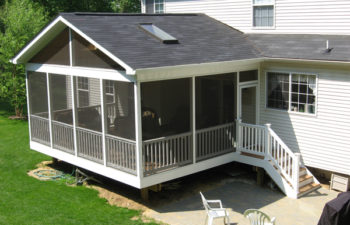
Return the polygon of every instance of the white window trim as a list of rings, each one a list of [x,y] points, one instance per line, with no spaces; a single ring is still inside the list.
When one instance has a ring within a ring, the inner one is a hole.
[[[273,3],[269,4],[254,4],[254,0],[251,0],[252,5],[251,10],[251,26],[253,30],[272,30],[276,28],[276,4],[275,0],[273,0]],[[274,11],[273,14],[273,26],[254,26],[254,7],[257,6],[273,6]]]
[[[156,14],[162,14],[166,12],[165,4],[166,6],[165,1],[166,0],[161,0],[164,2],[162,3],[156,3],[156,2],[156,0],[154,0],[153,3],[153,11],[154,9],[153,13]],[[158,5],[163,4],[163,12],[156,12],[156,4],[157,4]]]
[[[289,71],[273,70],[272,70],[265,71],[265,110],[268,110],[280,112],[286,112],[290,114],[293,114],[306,116],[313,117],[317,117],[318,111],[318,74],[314,73],[307,72]],[[315,111],[314,113],[296,112],[291,110],[291,88],[292,74],[312,75],[316,77],[315,84],[316,84],[315,99]],[[289,74],[289,97],[288,110],[285,110],[276,108],[272,108],[268,107],[268,100],[267,102],[268,94],[268,73],[282,73]]]

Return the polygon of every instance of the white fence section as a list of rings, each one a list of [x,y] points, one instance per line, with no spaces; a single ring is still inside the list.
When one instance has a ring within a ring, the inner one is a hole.
[[[154,139],[151,140],[143,141],[143,155],[144,175],[147,176],[155,173],[160,171],[164,171],[173,168],[179,167],[193,162],[192,143],[192,132],[187,133]]]
[[[221,125],[207,128],[196,131],[196,143],[197,141],[196,160],[198,161],[203,160],[211,158],[230,152],[234,151],[235,133],[235,123],[229,123],[227,124]]]
[[[69,153],[74,154],[75,153],[74,148],[74,130],[72,125],[67,124],[55,121],[52,121],[52,133],[53,143],[53,147]]]
[[[295,190],[299,191],[299,179],[300,159],[300,155],[293,152],[286,145],[268,125],[264,126],[242,123],[239,121],[237,122],[238,130],[238,134],[237,149],[239,152],[248,153],[255,155],[262,156],[267,160],[271,162],[272,164],[283,176],[292,186]]]
[[[33,115],[30,115],[30,121],[31,137],[32,141],[36,141],[42,144],[50,146],[50,136],[49,123],[49,119]]]
[[[77,144],[78,156],[97,162],[102,164],[103,162],[102,138],[102,133],[82,128],[76,128],[77,135]]]
[[[132,174],[137,175],[136,166],[136,142],[130,140],[124,139],[117,137],[114,136],[106,135],[106,146],[107,162],[107,166],[115,168]]]

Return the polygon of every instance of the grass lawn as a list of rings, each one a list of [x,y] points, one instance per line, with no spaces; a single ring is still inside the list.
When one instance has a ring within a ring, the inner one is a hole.
[[[27,176],[26,172],[36,167],[34,166],[44,160],[49,160],[50,158],[34,151],[29,150],[28,129],[28,125],[26,121],[17,121],[6,119],[9,115],[5,105],[0,103],[0,224],[62,224],[66,225],[71,224],[119,224],[117,225],[128,224],[132,225],[141,224],[145,224],[141,221],[133,221],[131,218],[140,214],[140,212],[108,205],[107,201],[98,197],[97,191],[83,187],[70,187],[61,182],[49,181],[40,181],[34,178]]]

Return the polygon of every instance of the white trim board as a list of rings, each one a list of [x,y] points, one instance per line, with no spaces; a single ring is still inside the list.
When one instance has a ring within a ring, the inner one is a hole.
[[[130,75],[135,74],[135,71],[128,65],[110,52],[103,47],[72,24],[61,16],[59,16],[53,21],[45,28],[24,48],[12,59],[10,61],[15,64],[21,63],[25,63],[45,46],[60,32],[66,27],[68,27],[73,30],[89,42],[95,46],[101,51],[117,63],[126,69],[126,73]]]
[[[135,80],[135,76],[133,75],[127,75],[124,71],[120,71],[108,69],[91,68],[85,67],[73,67],[60,65],[38,64],[31,63],[27,63],[26,66],[26,70],[28,71],[41,72],[53,74],[70,75],[75,76],[79,76],[92,78],[112,80],[119,81],[130,82],[134,82]]]
[[[103,164],[99,164],[76,156],[59,150],[54,149],[36,142],[30,141],[30,148],[36,151],[64,161],[71,164],[102,175],[107,177],[124,183],[137,188],[140,188],[140,181],[138,177],[119,170],[114,169],[109,167],[105,167]]]

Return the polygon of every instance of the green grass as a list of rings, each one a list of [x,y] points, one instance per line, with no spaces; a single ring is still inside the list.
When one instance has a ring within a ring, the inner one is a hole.
[[[66,224],[116,224],[120,225],[125,224],[135,225],[144,224],[143,222],[130,220],[132,217],[140,215],[140,212],[108,205],[106,200],[98,197],[97,191],[83,187],[70,187],[61,182],[49,181],[40,181],[27,175],[27,171],[33,169],[39,162],[50,159],[49,157],[36,152],[29,149],[28,129],[28,125],[26,121],[18,121],[6,119],[9,115],[8,109],[5,104],[0,104],[0,224]]]

